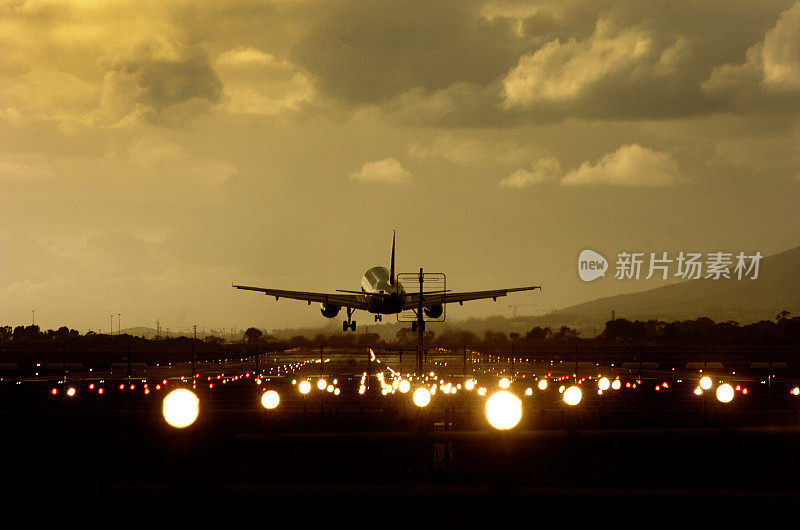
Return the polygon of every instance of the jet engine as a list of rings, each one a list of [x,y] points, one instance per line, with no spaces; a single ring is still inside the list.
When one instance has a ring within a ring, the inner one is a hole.
[[[321,306],[321,312],[324,317],[329,318],[333,318],[337,316],[341,309],[341,306],[334,305],[330,304],[326,304],[322,303]]]
[[[424,308],[424,313],[427,317],[435,319],[441,317],[443,310],[443,306],[439,304],[435,305],[428,307]]]

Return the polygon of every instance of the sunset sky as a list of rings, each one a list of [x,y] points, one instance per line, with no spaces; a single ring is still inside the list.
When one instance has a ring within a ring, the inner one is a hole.
[[[618,252],[741,251],[770,255],[800,244],[800,1],[601,1],[553,2],[335,1],[0,1],[0,6],[0,324],[29,324],[35,308],[37,325],[108,331],[110,314],[122,314],[122,327],[161,325],[168,328],[254,326],[269,328],[328,324],[315,305],[233,290],[232,283],[298,290],[358,289],[361,273],[375,265],[388,265],[393,228],[397,230],[397,270],[446,272],[450,290],[471,290],[541,284],[544,290],[448,308],[448,320],[510,313],[509,304],[520,303],[519,314],[533,314],[600,297],[660,286],[657,280],[581,282],[575,269],[579,252],[592,248],[611,260]],[[355,314],[359,324],[370,324],[371,315]]]

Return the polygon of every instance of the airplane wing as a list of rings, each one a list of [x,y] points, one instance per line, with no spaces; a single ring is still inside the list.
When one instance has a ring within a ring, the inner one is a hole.
[[[269,296],[274,296],[277,300],[280,298],[286,298],[306,301],[309,303],[316,302],[350,308],[366,310],[367,304],[365,296],[354,294],[333,294],[283,290],[237,285],[232,286],[238,289],[262,292]]]
[[[483,291],[446,293],[423,294],[423,301],[424,305],[444,304],[457,302],[463,305],[463,302],[472,300],[492,298],[493,299],[504,296],[511,292],[534,290],[541,289],[541,286],[531,286],[529,287],[523,287]],[[419,293],[406,293],[403,310],[418,308],[419,303]]]

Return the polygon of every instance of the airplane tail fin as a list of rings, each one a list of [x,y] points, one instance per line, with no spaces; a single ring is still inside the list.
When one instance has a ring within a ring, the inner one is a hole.
[[[393,231],[393,237],[391,257],[390,272],[390,285],[393,286],[395,285],[395,231]]]

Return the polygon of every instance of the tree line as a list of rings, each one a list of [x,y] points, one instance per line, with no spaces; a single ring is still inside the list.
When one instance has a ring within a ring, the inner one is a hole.
[[[743,325],[733,321],[717,322],[705,317],[695,319],[669,322],[659,320],[635,321],[619,318],[606,322],[604,329],[597,337],[584,338],[574,329],[567,326],[556,328],[535,326],[525,333],[486,330],[482,336],[470,331],[446,328],[438,334],[428,328],[423,338],[426,347],[456,348],[465,345],[473,347],[500,348],[516,344],[522,345],[580,343],[615,344],[719,344],[800,345],[800,317],[792,317],[788,311],[782,311],[773,319]],[[376,333],[349,333],[317,334],[311,338],[300,334],[286,341],[264,333],[259,328],[251,327],[244,331],[240,339],[231,341],[214,335],[206,335],[201,341],[212,344],[276,345],[288,343],[288,347],[367,347],[412,348],[416,346],[418,336],[408,328],[398,330],[393,340],[386,340]],[[43,331],[36,325],[13,327],[0,325],[0,343],[39,343],[44,342],[65,343],[130,342],[148,342],[152,340],[125,334],[119,335],[96,334],[90,331],[84,334],[64,326],[57,329]],[[160,339],[168,343],[194,340],[184,337]]]

